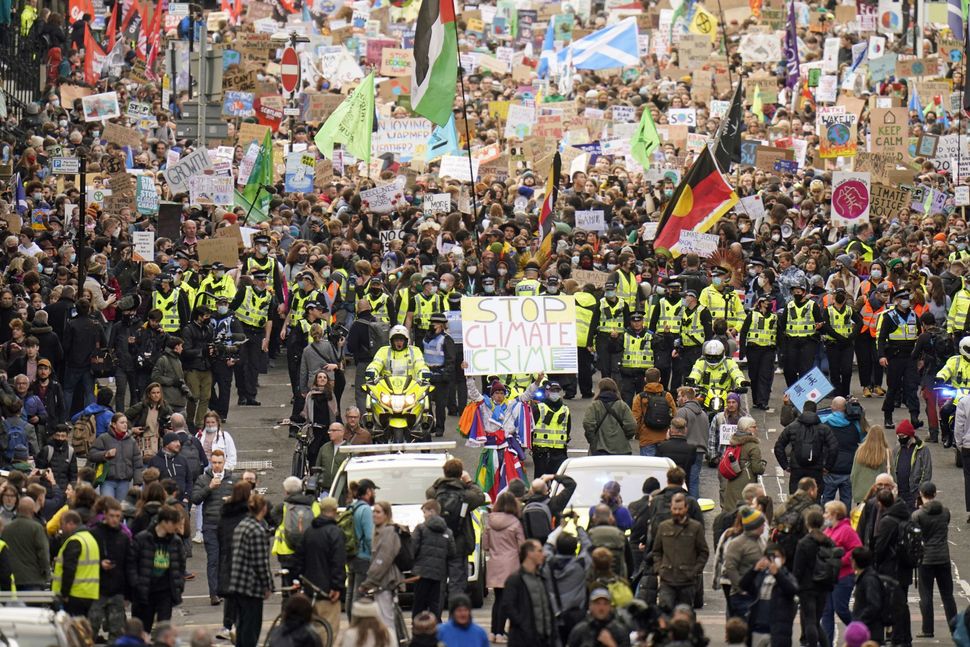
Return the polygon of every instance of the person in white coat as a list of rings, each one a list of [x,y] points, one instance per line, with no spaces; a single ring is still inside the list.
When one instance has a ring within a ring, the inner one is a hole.
[[[217,449],[222,450],[225,455],[225,469],[230,471],[234,469],[237,462],[237,450],[232,436],[222,428],[222,420],[220,414],[210,409],[205,415],[203,422],[203,427],[196,435],[203,448],[207,459],[211,459],[212,452]],[[201,504],[193,507],[195,527],[200,530],[203,524],[202,509]],[[203,538],[201,531],[197,531],[193,539],[197,543],[202,543]]]
[[[967,523],[970,523],[970,396],[964,396],[957,402],[953,426],[953,433],[954,445],[960,454],[964,478],[965,504],[968,517]]]

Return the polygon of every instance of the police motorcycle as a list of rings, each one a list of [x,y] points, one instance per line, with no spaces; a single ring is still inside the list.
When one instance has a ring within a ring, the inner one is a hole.
[[[414,442],[429,439],[434,426],[434,419],[430,403],[430,393],[435,387],[430,384],[423,384],[408,375],[400,376],[388,375],[372,383],[365,383],[362,387],[367,396],[367,411],[363,422],[372,433],[375,442]]]
[[[703,347],[703,356],[697,363],[703,362],[703,369],[700,374],[700,380],[689,376],[684,379],[684,385],[693,387],[698,394],[703,396],[703,406],[709,415],[715,415],[723,411],[729,393],[743,394],[747,392],[750,382],[745,379],[741,380],[739,385],[734,386],[728,366],[723,343],[717,340],[708,340]],[[705,377],[721,366],[721,377],[717,383],[705,384]]]
[[[952,438],[955,421],[956,406],[962,398],[970,394],[970,387],[964,386],[958,386],[938,377],[933,388],[936,393],[939,412],[941,433],[943,429],[949,429]],[[950,358],[943,370],[948,367],[951,372],[950,381],[962,375],[959,370],[953,370],[968,361],[970,361],[970,336],[965,336],[958,342],[958,355]],[[956,467],[962,467],[963,463],[960,447],[954,447]],[[956,358],[958,362],[956,367],[949,365]],[[960,381],[966,383],[967,378],[963,377]]]

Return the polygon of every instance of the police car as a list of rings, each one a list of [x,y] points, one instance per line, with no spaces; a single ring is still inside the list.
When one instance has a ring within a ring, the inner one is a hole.
[[[656,478],[663,488],[666,484],[666,472],[676,464],[669,458],[628,455],[569,456],[561,465],[556,474],[569,476],[576,481],[577,486],[566,508],[575,511],[579,518],[577,522],[583,527],[587,527],[590,508],[598,504],[605,484],[610,481],[615,481],[621,485],[620,493],[625,503],[629,503],[641,497],[643,481],[650,477]],[[698,499],[702,511],[714,510],[715,505],[712,499]],[[561,486],[558,482],[554,482],[551,494],[555,495]]]
[[[436,480],[442,477],[444,462],[453,457],[445,450],[454,449],[456,442],[441,442],[425,443],[395,443],[380,445],[342,445],[338,451],[349,456],[335,474],[329,493],[344,507],[352,501],[353,495],[348,488],[349,483],[369,478],[378,486],[377,499],[392,503],[393,522],[412,529],[425,520],[420,506],[427,500],[426,491]],[[472,521],[475,533],[475,548],[469,559],[468,590],[473,604],[477,609],[483,605],[485,593],[485,555],[481,548],[481,539],[488,508],[484,507],[472,511]]]

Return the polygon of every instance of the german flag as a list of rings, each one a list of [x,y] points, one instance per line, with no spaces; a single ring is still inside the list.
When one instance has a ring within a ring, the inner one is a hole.
[[[727,182],[718,168],[709,147],[705,146],[701,154],[692,165],[666,206],[658,228],[653,249],[663,248],[669,250],[675,256],[679,255],[680,232],[686,230],[704,233],[708,230],[739,201],[738,195]]]
[[[560,153],[556,151],[545,189],[545,195],[540,209],[538,221],[539,237],[541,242],[536,257],[541,266],[550,255],[552,244],[552,233],[554,228],[553,213],[558,195],[562,165]]]

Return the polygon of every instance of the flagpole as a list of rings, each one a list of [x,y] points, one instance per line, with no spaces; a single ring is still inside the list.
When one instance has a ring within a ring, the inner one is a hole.
[[[731,68],[731,61],[728,48],[728,43],[726,35],[726,22],[721,4],[721,0],[717,0],[717,4],[721,23],[721,29],[722,41],[727,64],[727,68],[729,79],[729,84],[733,86],[733,76]]]
[[[477,230],[478,207],[475,186],[475,176],[471,151],[471,144],[469,122],[468,118],[466,93],[464,83],[464,74],[461,57],[459,39],[458,22],[455,18],[452,22],[454,26],[456,38],[456,49],[458,65],[457,72],[460,86],[462,102],[462,111],[466,140],[470,182],[470,192],[472,203],[472,227]],[[476,253],[481,261],[481,253],[479,247],[479,237],[478,232],[473,230],[473,237]],[[448,0],[451,4],[453,16],[455,12],[454,0]]]

